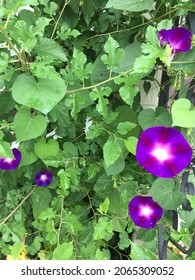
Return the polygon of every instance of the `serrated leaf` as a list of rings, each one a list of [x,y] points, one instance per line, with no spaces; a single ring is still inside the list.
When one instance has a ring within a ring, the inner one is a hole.
[[[119,62],[125,57],[125,53],[124,50],[121,49],[117,41],[115,40],[110,36],[109,37],[107,41],[104,46],[104,49],[107,54],[102,55],[101,58],[104,64],[108,66],[106,67],[109,69],[117,68],[119,66]]]
[[[21,110],[17,112],[14,118],[14,127],[16,135],[16,139],[19,141],[24,141],[36,138],[41,135],[42,135],[45,130],[46,130],[47,124],[45,117],[42,115],[34,115],[36,116],[31,115],[30,110],[26,108],[22,108]]]
[[[157,31],[155,27],[153,26],[149,26],[146,31],[146,40],[152,44],[153,45],[155,45],[159,46],[159,41],[157,35]]]
[[[48,38],[41,38],[36,45],[34,49],[37,55],[41,56],[39,57],[43,57],[47,56],[52,58],[56,60],[61,60],[65,62],[66,60],[67,62],[67,58],[65,53],[59,44],[53,40]]]
[[[171,113],[172,111],[173,125],[174,126],[178,126],[182,127],[189,128],[195,127],[195,121],[194,123],[195,117],[195,109],[191,109],[191,105],[192,107],[190,100],[184,98],[180,98],[173,103]]]
[[[112,235],[113,227],[112,222],[107,218],[109,217],[101,217],[98,219],[98,223],[95,225],[94,230],[93,236],[93,240],[99,240],[113,236]]]
[[[106,8],[112,8],[122,10],[137,12],[145,10],[149,10],[152,6],[153,2],[153,0],[125,0],[121,1],[115,0],[109,0],[106,6]]]
[[[125,135],[126,134],[137,126],[137,124],[127,121],[128,122],[122,122],[118,124],[117,128],[118,132],[122,135]]]
[[[13,84],[12,91],[12,95],[14,100],[18,103],[26,106],[32,108],[36,109],[45,114],[51,111],[61,99],[65,96],[66,88],[65,84],[63,80],[59,80],[39,79],[38,82],[32,77],[26,74],[20,74],[16,79]]]
[[[100,204],[98,209],[97,210],[102,214],[106,214],[107,213],[109,209],[110,201],[108,197],[106,197],[106,199]]]
[[[149,192],[149,195],[151,195],[154,201],[158,202],[160,206],[164,209],[169,210],[173,210],[180,206],[183,203],[184,199],[184,194],[181,192],[180,192],[173,179],[163,179],[159,178],[155,180]]]
[[[57,247],[53,252],[52,259],[55,260],[70,260],[73,254],[73,242],[71,241],[72,242],[64,243],[62,244]]]
[[[115,163],[115,162],[121,155],[122,154],[122,150],[119,144],[114,138],[110,137],[106,143],[105,144],[103,148],[104,159],[107,167],[108,167]]]
[[[131,251],[130,256],[132,260],[155,260],[159,259],[153,254],[153,252],[147,249],[142,246],[135,243],[131,242]]]

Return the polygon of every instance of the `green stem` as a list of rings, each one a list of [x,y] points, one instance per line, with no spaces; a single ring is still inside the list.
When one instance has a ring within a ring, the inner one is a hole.
[[[53,38],[55,33],[59,22],[61,18],[65,8],[69,3],[71,1],[69,0],[70,1],[66,0],[61,11],[57,20],[54,27],[51,37],[52,40]]]
[[[120,77],[121,76],[126,75],[134,70],[132,69],[129,70],[116,76],[109,78],[108,79],[94,85],[86,87],[79,88],[74,90],[69,90],[65,92],[68,93],[73,93],[82,91],[92,89],[104,84],[108,82],[113,81],[116,77]]]
[[[23,59],[21,54],[13,44],[10,39],[6,32],[4,27],[0,25],[0,31],[2,34],[2,35],[9,46],[17,55],[20,62],[21,62],[23,71],[28,72],[28,68],[24,60]]]
[[[3,220],[0,224],[0,226],[5,224],[6,221],[19,209],[22,205],[30,196],[35,190],[37,187],[34,187],[26,196],[25,198],[24,196],[24,198],[17,206],[7,217],[3,219]]]

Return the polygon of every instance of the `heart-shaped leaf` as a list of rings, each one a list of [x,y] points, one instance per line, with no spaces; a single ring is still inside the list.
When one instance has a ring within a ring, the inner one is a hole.
[[[181,99],[176,100],[173,105],[172,108],[172,114],[173,122],[173,126],[178,126],[182,127],[189,128],[195,127],[195,109],[191,110],[191,102],[187,99],[183,98],[179,98]]]
[[[49,139],[47,143],[45,139],[40,139],[35,145],[35,152],[38,157],[42,159],[47,158],[51,156],[56,156],[58,153],[59,149],[59,145],[57,141],[53,139]]]
[[[14,100],[18,103],[26,106],[32,108],[36,109],[45,114],[51,111],[61,99],[65,96],[66,88],[65,84],[63,80],[57,80],[43,79],[39,79],[38,82],[32,77],[26,74],[22,74],[18,76],[14,82],[12,89],[12,95]]]
[[[42,134],[45,130],[47,126],[47,123],[44,116],[42,115],[31,116],[30,110],[26,108],[22,108],[21,110],[16,113],[14,120],[14,127],[16,134],[16,139],[19,141],[24,141],[36,138]]]

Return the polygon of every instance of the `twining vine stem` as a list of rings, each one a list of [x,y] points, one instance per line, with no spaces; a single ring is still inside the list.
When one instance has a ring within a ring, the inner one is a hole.
[[[31,195],[31,194],[36,190],[37,186],[33,188],[24,198],[17,206],[7,217],[3,219],[3,220],[0,224],[0,226],[5,224],[7,220],[11,217],[12,217],[12,216],[23,204]]]

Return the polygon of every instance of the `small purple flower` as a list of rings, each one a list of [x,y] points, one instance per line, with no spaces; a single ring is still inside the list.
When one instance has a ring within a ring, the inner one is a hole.
[[[182,27],[178,27],[178,28],[169,29],[169,30],[162,29],[162,30],[158,32],[158,37],[160,44],[161,47],[162,45],[163,47],[164,43],[168,43],[170,46],[172,50],[172,54],[173,56],[178,52],[187,52],[190,50],[192,38],[192,35],[190,31]]]
[[[163,213],[163,209],[160,207],[158,203],[153,201],[152,197],[146,196],[135,196],[130,202],[128,206],[129,210],[129,214],[135,225],[140,227],[150,229],[155,227],[157,222],[161,219]]]
[[[38,172],[35,177],[35,181],[38,186],[47,186],[51,183],[53,176],[51,172],[47,170],[43,170],[43,171]]]
[[[15,158],[6,158],[0,157],[0,169],[5,170],[12,170],[17,168],[21,161],[21,153],[17,148],[13,148],[12,150],[14,157]]]
[[[171,178],[175,176],[179,173],[189,165],[192,159],[192,149],[191,147],[180,132],[174,128],[161,126],[157,126],[149,128],[142,132],[138,141],[136,149],[136,159],[140,166],[150,173],[156,176],[164,178]]]

